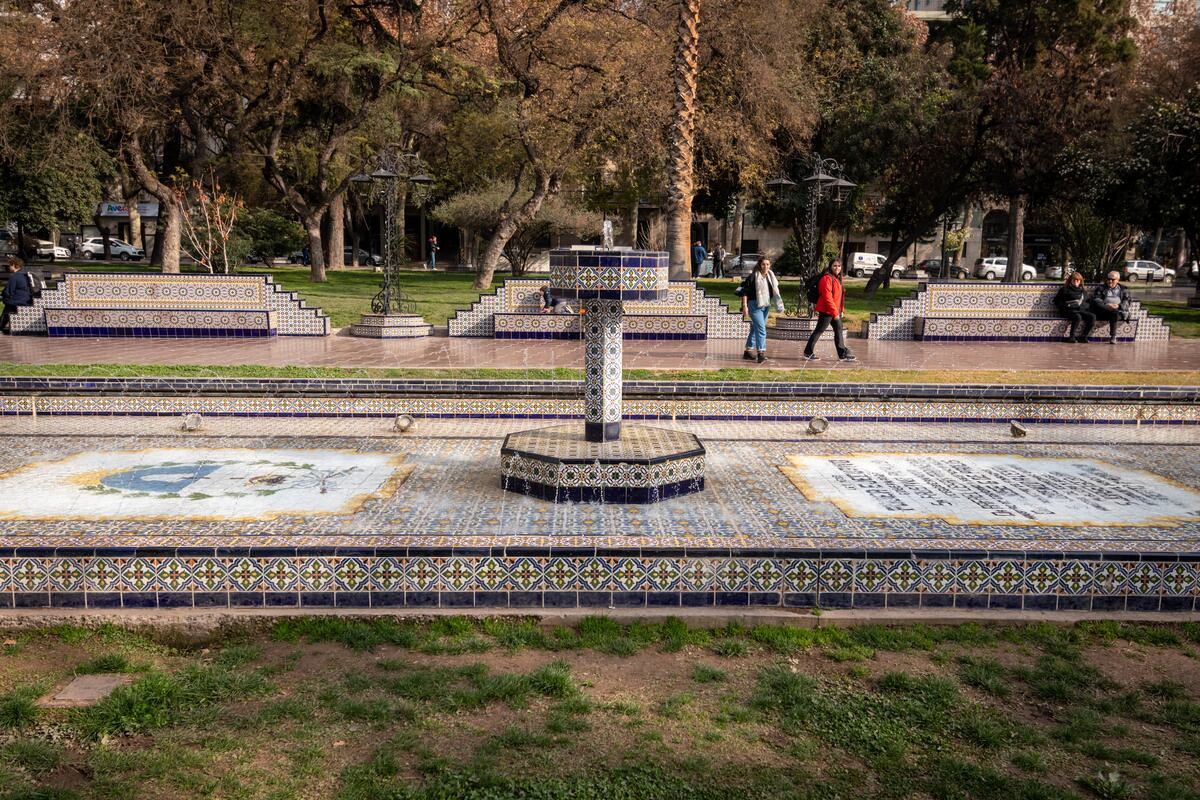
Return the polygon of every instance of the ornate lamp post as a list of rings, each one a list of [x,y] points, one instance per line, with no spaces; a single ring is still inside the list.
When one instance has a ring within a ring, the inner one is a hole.
[[[797,310],[807,316],[812,316],[812,310],[809,306],[805,286],[808,279],[819,271],[817,246],[818,230],[818,211],[822,203],[827,199],[838,205],[846,203],[857,184],[842,177],[843,165],[831,158],[824,158],[814,152],[809,160],[810,172],[803,180],[807,190],[804,239],[801,243],[802,248],[801,283],[797,299]],[[796,188],[797,184],[782,172],[778,177],[767,182],[766,186],[779,197]]]
[[[383,279],[381,288],[371,301],[372,314],[364,314],[360,323],[351,326],[351,335],[375,338],[413,338],[428,335],[432,329],[416,312],[415,303],[400,288],[400,271],[404,258],[403,242],[397,242],[396,212],[403,213],[404,208],[396,209],[400,175],[405,175],[408,183],[415,186],[427,186],[433,183],[432,177],[416,170],[420,162],[416,153],[397,153],[386,149],[379,155],[379,167],[369,175],[361,174],[351,179],[355,184],[380,183],[383,189],[384,219],[382,238]]]

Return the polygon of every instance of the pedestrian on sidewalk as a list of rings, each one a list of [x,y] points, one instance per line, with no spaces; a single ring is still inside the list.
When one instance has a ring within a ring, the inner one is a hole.
[[[1069,324],[1064,342],[1086,343],[1096,321],[1096,316],[1087,307],[1083,275],[1077,271],[1070,274],[1054,298],[1055,305],[1062,316],[1069,320]]]
[[[713,254],[713,265],[712,278],[724,278],[723,262],[727,255],[722,245],[718,244]]]
[[[755,360],[759,363],[766,361],[766,326],[771,304],[775,305],[777,311],[782,312],[784,308],[777,278],[771,270],[771,261],[764,257],[759,261],[756,269],[746,276],[736,291],[742,300],[742,316],[752,324],[746,342],[743,360]]]
[[[1115,345],[1117,341],[1117,330],[1119,322],[1129,320],[1130,316],[1129,310],[1131,299],[1129,292],[1120,283],[1120,273],[1113,271],[1107,274],[1105,284],[1096,288],[1093,292],[1091,298],[1091,310],[1098,321],[1103,320],[1109,322],[1109,343]]]
[[[819,279],[818,288],[818,297],[815,308],[818,314],[818,320],[804,350],[804,359],[810,361],[820,359],[814,352],[815,345],[826,328],[832,326],[834,332],[836,352],[839,360],[850,362],[858,360],[845,345],[842,319],[844,315],[844,289],[842,281],[842,265],[840,259],[834,257]]]
[[[707,258],[707,253],[701,241],[697,240],[691,249],[692,273],[693,280],[699,276],[700,271],[703,261]]]
[[[6,265],[8,279],[0,296],[3,302],[3,310],[0,314],[0,332],[6,335],[10,333],[11,317],[21,306],[33,306],[33,289],[30,277],[24,268],[24,261],[18,256],[9,256]]]

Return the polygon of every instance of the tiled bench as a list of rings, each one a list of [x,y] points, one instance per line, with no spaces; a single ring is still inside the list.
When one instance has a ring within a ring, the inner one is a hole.
[[[62,282],[13,315],[12,333],[32,335],[41,334],[54,336],[201,337],[325,336],[329,334],[329,318],[318,308],[310,307],[294,292],[283,290],[267,275],[229,275],[141,273],[66,273]]]
[[[258,310],[142,308],[70,308],[46,307],[45,315],[48,336],[79,337],[106,336],[139,337],[263,337],[276,335],[278,326],[278,312]]]
[[[572,339],[577,340],[581,338],[581,314],[549,314],[521,312],[515,313],[495,313],[494,338],[499,339]],[[701,314],[628,314],[624,316],[623,338],[627,340],[702,340],[707,338],[708,316]]]
[[[468,309],[459,310],[448,322],[449,336],[491,337],[502,339],[580,339],[576,315],[541,314],[541,288],[547,284],[547,279],[514,278],[507,281],[493,293],[483,295]],[[624,339],[700,340],[709,339],[745,339],[750,326],[717,298],[708,296],[691,281],[678,281],[669,283],[667,300],[658,301],[626,301],[625,307]]]
[[[970,281],[935,281],[919,285],[918,291],[903,299],[887,314],[873,314],[867,330],[867,338],[889,340],[1030,342],[1062,340],[1067,334],[1068,321],[1062,317],[1053,302],[1061,283],[990,284]],[[1130,321],[1118,324],[1117,335],[1119,341],[1166,341],[1170,333],[1162,319],[1148,314],[1139,301],[1133,299],[1129,308]],[[1104,340],[1108,339],[1108,322],[1099,319],[1093,331],[1093,339]]]
[[[1068,335],[1069,321],[1063,318],[997,317],[982,319],[969,319],[957,317],[917,317],[913,321],[915,339],[923,341],[996,341],[1019,342],[1060,341]],[[1138,320],[1118,323],[1117,335],[1118,341],[1131,342],[1136,339]],[[1109,328],[1107,321],[1097,321],[1090,338],[1099,341],[1107,340]]]

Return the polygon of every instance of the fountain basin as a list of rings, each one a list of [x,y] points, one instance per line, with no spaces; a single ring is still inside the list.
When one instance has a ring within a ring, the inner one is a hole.
[[[593,299],[614,300],[659,301],[667,299],[669,284],[669,258],[666,252],[614,248],[610,249],[587,246],[577,246],[569,249],[553,249],[550,254],[550,285],[555,296],[566,299],[589,300]]]
[[[507,435],[501,449],[501,485],[505,490],[554,502],[651,503],[701,491],[704,487],[705,449],[697,437],[690,433],[638,425],[625,426],[620,439],[601,442],[589,441],[578,425],[565,424]]]

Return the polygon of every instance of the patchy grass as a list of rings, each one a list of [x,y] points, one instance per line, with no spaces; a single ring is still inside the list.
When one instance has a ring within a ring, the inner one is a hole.
[[[153,665],[139,679],[88,710],[41,709],[0,735],[0,798],[146,799],[171,797],[304,798],[759,798],[919,800],[1059,800],[1105,797],[1194,800],[1200,787],[1200,677],[1188,657],[1200,632],[1194,624],[1144,625],[1099,621],[1070,626],[1036,625],[745,627],[697,630],[677,619],[628,626],[603,616],[556,628],[526,619],[304,617],[260,623],[218,636],[202,650],[172,648],[141,636],[73,627],[20,633],[0,664],[0,689],[6,698],[36,698],[41,688],[94,666]]]

